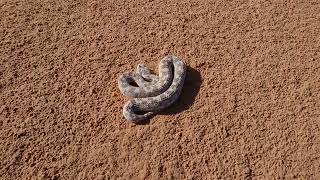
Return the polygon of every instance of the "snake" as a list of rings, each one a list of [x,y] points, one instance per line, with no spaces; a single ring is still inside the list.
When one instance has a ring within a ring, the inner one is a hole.
[[[118,87],[123,95],[131,98],[123,107],[123,111],[122,113],[127,121],[137,123],[146,120],[157,113],[161,110],[166,108],[170,106],[178,99],[181,94],[183,87],[186,75],[187,70],[186,66],[184,62],[173,55],[166,55],[160,62],[158,66],[159,75],[152,74],[150,70],[146,65],[142,64],[138,64],[136,70],[137,71],[127,72],[121,75],[118,79]]]

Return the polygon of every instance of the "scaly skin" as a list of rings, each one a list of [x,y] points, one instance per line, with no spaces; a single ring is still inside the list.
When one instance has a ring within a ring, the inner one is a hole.
[[[131,122],[138,122],[146,120],[157,112],[172,105],[178,98],[180,96],[184,82],[186,74],[186,67],[184,63],[176,57],[172,55],[169,55],[162,59],[159,65],[159,78],[151,74],[148,68],[141,64],[138,65],[136,73],[132,72],[126,73],[119,77],[118,81],[118,85],[121,92],[125,95],[134,98],[128,101],[123,108],[123,114],[126,119]],[[139,87],[136,87],[128,84],[133,81],[136,82]],[[137,114],[137,112],[147,112],[144,114]]]

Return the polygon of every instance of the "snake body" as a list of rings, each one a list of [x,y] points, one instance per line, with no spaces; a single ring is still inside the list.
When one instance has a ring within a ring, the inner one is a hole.
[[[118,86],[122,94],[129,97],[133,97],[123,106],[123,115],[128,121],[133,122],[137,122],[145,120],[159,111],[170,106],[177,100],[181,93],[184,82],[186,75],[186,65],[174,55],[169,55],[162,59],[159,64],[159,77],[153,74],[151,74],[149,69],[144,65],[140,63],[137,67],[136,72],[129,72],[125,73],[119,77],[118,82]],[[130,84],[134,81],[139,87]],[[145,112],[142,114],[138,112]]]

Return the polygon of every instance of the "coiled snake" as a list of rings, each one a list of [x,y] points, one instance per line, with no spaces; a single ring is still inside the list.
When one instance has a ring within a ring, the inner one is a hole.
[[[121,75],[118,79],[118,86],[122,94],[132,98],[124,105],[123,110],[123,115],[128,121],[133,122],[139,122],[147,119],[154,114],[159,111],[170,106],[177,100],[181,93],[184,82],[186,75],[186,65],[174,55],[168,55],[160,61],[159,66],[159,76],[150,73],[150,70],[146,66],[142,64],[138,64],[136,72],[127,72]],[[139,87],[132,85],[133,81]],[[139,112],[144,112],[144,114],[139,114]]]

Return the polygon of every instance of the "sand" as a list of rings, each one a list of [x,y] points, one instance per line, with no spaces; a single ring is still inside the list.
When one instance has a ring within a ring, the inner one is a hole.
[[[247,0],[229,1],[168,1],[152,0],[146,1],[122,0],[76,1],[4,0],[0,2],[1,25],[0,41],[0,179],[296,179],[320,179],[320,4],[319,0],[285,1],[251,1]],[[189,66],[187,78],[181,98],[171,107],[143,124],[130,124],[122,117],[122,106],[127,100],[117,88],[117,78],[125,71],[133,70],[138,63],[144,63],[156,72],[159,61],[169,53],[175,54]]]

